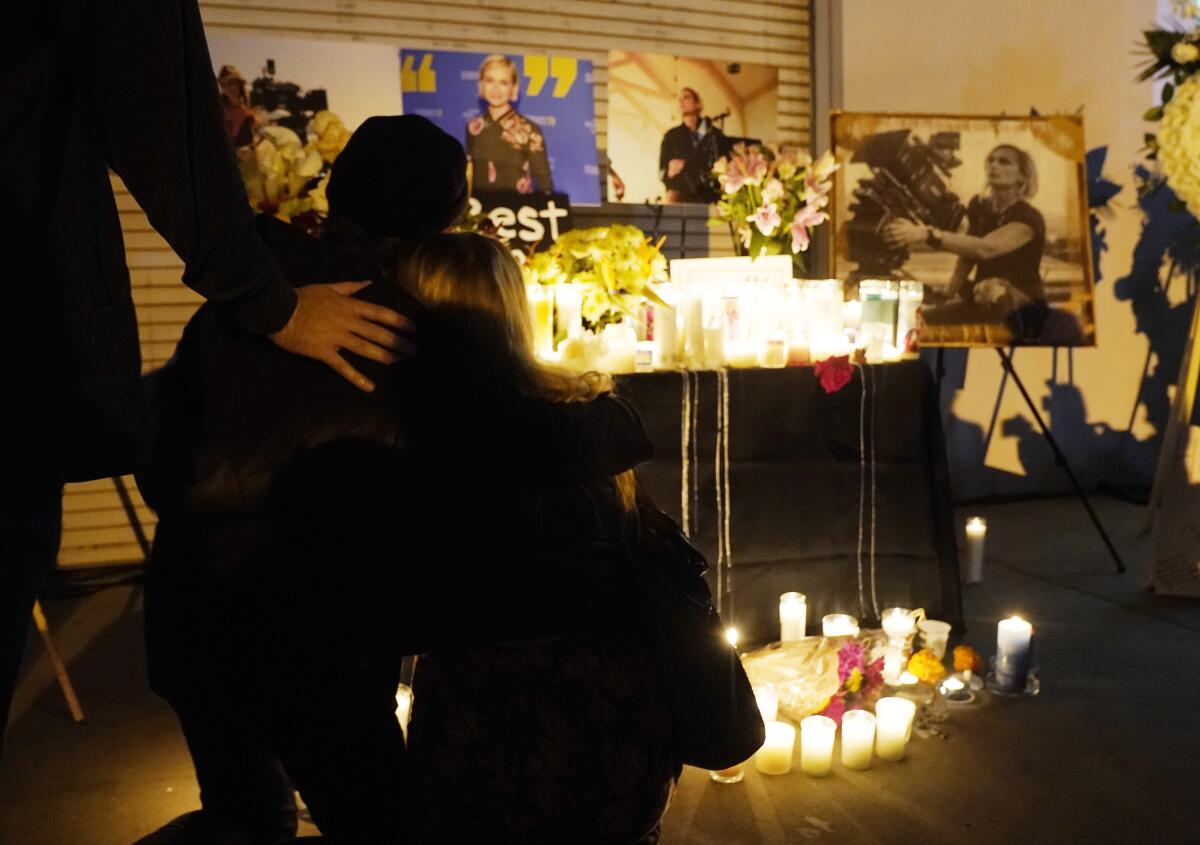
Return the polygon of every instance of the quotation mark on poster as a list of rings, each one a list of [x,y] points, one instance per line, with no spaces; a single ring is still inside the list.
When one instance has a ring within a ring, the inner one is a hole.
[[[411,92],[432,93],[436,92],[436,72],[432,69],[433,53],[425,53],[422,57],[419,69],[414,69],[415,56],[411,54],[404,57],[401,73],[401,92]]]
[[[524,56],[524,74],[529,80],[527,88],[527,96],[534,97],[540,94],[548,78],[553,78],[556,82],[551,96],[557,98],[565,98],[578,76],[578,60],[570,57],[549,57],[542,55]]]

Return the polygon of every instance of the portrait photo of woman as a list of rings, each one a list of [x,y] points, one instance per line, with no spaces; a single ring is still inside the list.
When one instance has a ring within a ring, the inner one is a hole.
[[[468,122],[466,128],[465,147],[472,166],[472,193],[494,191],[515,191],[519,193],[551,193],[554,189],[544,135],[539,126],[517,112],[515,107],[519,94],[519,75],[516,63],[504,55],[494,54],[486,57],[479,66],[478,92],[483,104],[483,113]]]
[[[1082,120],[1077,116],[988,117],[840,112],[834,118],[835,156],[844,169],[833,198],[835,274],[853,283],[867,278],[921,281],[924,292],[916,343],[933,346],[1094,345],[1095,319]]]
[[[894,246],[910,246],[922,243],[957,256],[945,303],[924,308],[923,316],[927,325],[962,323],[1006,323],[1020,339],[1039,337],[1048,310],[1040,267],[1046,239],[1046,225],[1042,214],[1030,201],[1038,191],[1037,167],[1029,153],[1012,144],[1000,144],[990,151],[985,162],[986,190],[972,198],[966,210],[967,228],[965,232],[946,231],[904,219],[892,221],[884,230],[885,241]]]

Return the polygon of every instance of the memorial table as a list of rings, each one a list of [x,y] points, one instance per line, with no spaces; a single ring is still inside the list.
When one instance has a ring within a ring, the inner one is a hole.
[[[726,623],[738,626],[744,642],[779,639],[778,596],[793,589],[807,595],[810,624],[829,612],[844,611],[875,627],[884,607],[924,607],[930,617],[946,620],[962,631],[962,611],[951,495],[935,387],[929,367],[918,361],[855,368],[851,381],[835,393],[825,392],[811,367],[636,374],[619,378],[617,390],[638,408],[656,449],[656,459],[640,468],[641,481],[659,506],[683,523],[712,566],[708,577]],[[728,411],[727,439],[717,440],[722,408]],[[682,494],[685,463],[688,475],[686,520]],[[728,484],[716,482],[728,466]]]

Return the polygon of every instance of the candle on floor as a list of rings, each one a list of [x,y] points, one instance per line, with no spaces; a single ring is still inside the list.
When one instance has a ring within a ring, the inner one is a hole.
[[[883,697],[878,700],[875,707],[876,725],[876,752],[881,758],[892,761],[898,761],[904,758],[906,746],[910,738],[913,719],[916,711],[915,703],[907,699],[895,697]]]
[[[744,763],[740,763],[731,767],[720,770],[710,770],[710,778],[715,782],[725,784],[740,783],[744,777]]]
[[[763,745],[755,754],[755,764],[757,769],[764,774],[781,775],[790,772],[795,738],[795,729],[792,725],[778,721],[766,722],[766,739]]]
[[[965,583],[972,584],[981,583],[983,576],[984,550],[987,528],[986,519],[976,516],[970,518],[966,523],[967,551],[967,560],[963,579]]]
[[[823,777],[829,774],[832,768],[833,748],[838,724],[832,719],[818,714],[804,718],[801,722],[801,771],[812,777]]]
[[[770,683],[762,686],[754,688],[754,695],[764,723],[775,721],[777,717],[778,705],[778,695],[774,687]]]
[[[894,685],[900,683],[900,678],[906,664],[906,658],[901,648],[889,645],[884,648],[884,665],[882,675],[885,684]]]
[[[867,710],[851,710],[842,715],[842,736],[841,757],[842,765],[849,769],[864,770],[870,767],[872,760],[876,726],[876,716]]]
[[[790,642],[805,638],[807,609],[806,604],[806,596],[798,592],[786,592],[780,596],[779,613],[780,618],[781,642]]]
[[[997,636],[997,653],[995,663],[995,680],[998,691],[1016,694],[1024,691],[1032,662],[1032,649],[1033,627],[1029,622],[1015,615],[998,623]]]
[[[405,737],[407,737],[407,730],[410,719],[411,709],[413,698],[413,692],[411,688],[405,684],[401,684],[397,687],[396,696],[396,702],[397,704],[396,715]]]
[[[882,627],[889,640],[889,645],[903,648],[907,646],[909,637],[913,635],[915,628],[915,620],[912,611],[906,608],[894,607],[883,610],[881,618]]]
[[[843,613],[826,614],[822,620],[822,632],[825,637],[840,636],[857,636],[859,632],[858,620],[854,617]]]

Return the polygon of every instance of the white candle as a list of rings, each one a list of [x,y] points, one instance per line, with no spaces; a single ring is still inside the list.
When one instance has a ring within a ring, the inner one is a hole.
[[[725,359],[730,368],[755,368],[758,363],[758,353],[756,345],[753,341],[743,340],[729,340],[725,349]]]
[[[689,291],[685,296],[683,303],[682,320],[684,340],[684,352],[688,366],[695,368],[703,365],[705,360],[705,340],[703,314],[703,299],[699,292]]]
[[[636,347],[636,352],[635,367],[637,372],[652,372],[655,368],[657,351],[654,341],[638,341]]]
[[[764,774],[781,775],[790,772],[795,740],[795,729],[792,725],[778,721],[766,722],[766,739],[763,745],[755,754],[755,764],[757,769]]]
[[[864,710],[851,710],[842,715],[842,736],[841,757],[842,765],[849,769],[864,770],[871,766],[875,740],[876,718],[871,712]]]
[[[881,758],[892,761],[897,761],[904,758],[906,746],[911,734],[912,724],[916,709],[915,703],[910,700],[896,697],[884,697],[877,701],[875,710],[876,720],[876,752]]]
[[[404,684],[400,684],[397,689],[396,694],[396,702],[397,704],[396,715],[406,739],[407,736],[407,730],[410,719],[412,702],[413,702],[413,692],[411,688]]]
[[[761,343],[759,355],[759,365],[764,368],[782,368],[788,365],[789,355],[787,338],[785,334],[779,332],[769,334]]]
[[[553,325],[554,303],[553,299],[554,287],[538,284],[527,284],[526,289],[532,327],[534,348],[537,354],[544,357],[553,352]]]
[[[710,369],[717,369],[725,365],[724,332],[724,327],[718,323],[714,323],[704,326],[703,332],[704,352],[704,366]]]
[[[806,596],[798,592],[787,592],[780,596],[779,610],[781,635],[779,639],[783,642],[797,641],[804,638],[806,631]]]
[[[976,516],[970,518],[966,524],[967,550],[967,562],[964,574],[964,582],[970,584],[981,583],[983,576],[984,550],[987,527],[986,520],[981,517]]]
[[[654,368],[665,369],[674,368],[678,363],[678,348],[677,315],[674,309],[659,305],[654,308],[653,336],[654,356]]]
[[[857,636],[859,632],[858,620],[854,617],[847,614],[837,613],[824,616],[822,620],[822,632],[825,637],[840,636]]]
[[[906,608],[892,607],[884,610],[881,617],[882,628],[890,640],[890,644],[902,646],[915,631],[915,621],[911,610]]]
[[[567,338],[576,337],[582,333],[582,324],[581,315],[583,294],[579,287],[572,284],[559,284],[556,289],[555,297],[558,316],[558,330],[566,333]]]
[[[1015,615],[998,623],[997,636],[997,652],[995,666],[995,682],[1002,692],[1019,693],[1024,690],[1031,665],[1033,628],[1029,622]]]
[[[776,720],[778,708],[778,695],[775,689],[772,685],[769,684],[754,688],[754,693],[758,708],[765,724]]]
[[[810,776],[821,777],[829,774],[832,768],[833,750],[837,724],[833,719],[819,715],[805,717],[801,722],[801,771]]]
[[[944,659],[951,627],[949,623],[943,621],[926,619],[920,622],[917,627],[921,633],[922,647],[931,650],[939,660]]]
[[[886,684],[894,685],[898,684],[906,663],[903,651],[899,646],[885,646],[884,655],[883,679]]]

